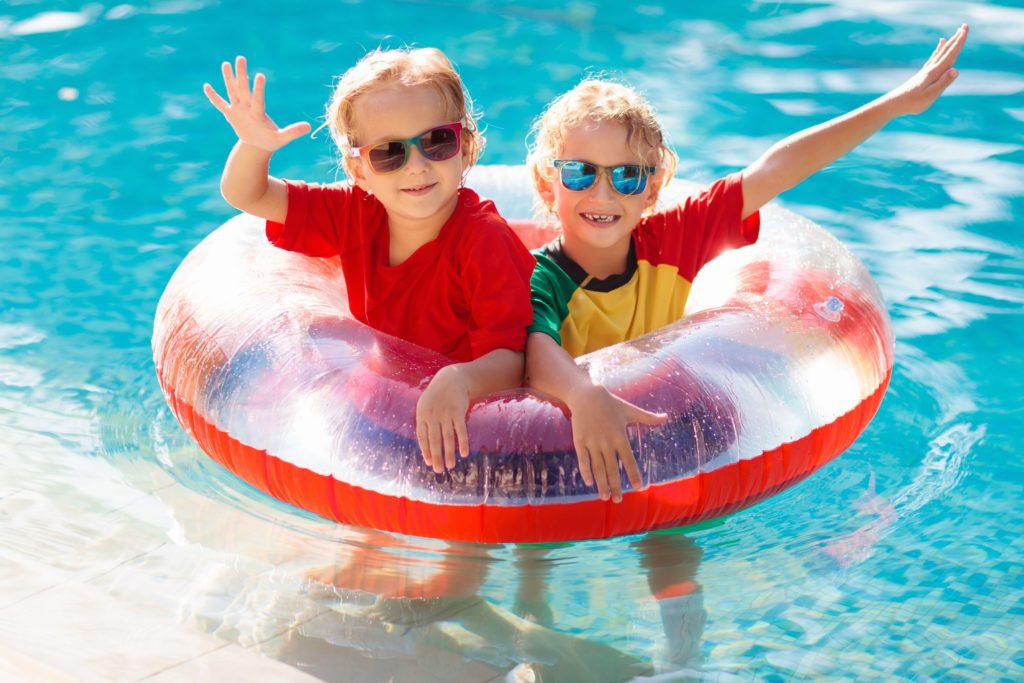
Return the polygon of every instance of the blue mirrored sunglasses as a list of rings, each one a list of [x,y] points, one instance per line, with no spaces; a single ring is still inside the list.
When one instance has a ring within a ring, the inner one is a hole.
[[[657,167],[627,164],[610,167],[606,167],[579,160],[555,160],[552,165],[559,171],[561,185],[571,191],[585,191],[592,187],[601,174],[607,174],[615,191],[624,195],[638,194],[644,191],[649,177],[657,171]]]

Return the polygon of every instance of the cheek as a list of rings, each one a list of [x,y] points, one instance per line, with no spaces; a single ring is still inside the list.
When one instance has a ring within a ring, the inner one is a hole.
[[[465,177],[470,167],[466,162],[465,164],[461,155],[445,162],[442,170],[435,175],[436,179],[440,180],[451,189],[456,190],[465,184]]]
[[[556,201],[554,208],[555,213],[558,217],[559,221],[564,225],[573,225],[577,222],[578,216],[578,206],[573,197],[567,197],[563,196],[560,201]]]
[[[575,196],[561,188],[557,188],[551,194],[553,207],[556,213],[560,215],[570,215],[574,212],[575,200]]]

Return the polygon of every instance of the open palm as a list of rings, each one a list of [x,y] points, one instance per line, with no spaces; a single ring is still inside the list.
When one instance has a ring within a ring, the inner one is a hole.
[[[236,59],[234,70],[229,62],[222,63],[222,72],[228,99],[223,99],[209,83],[204,84],[204,92],[212,104],[224,115],[241,142],[271,153],[312,130],[308,122],[293,123],[281,129],[266,113],[264,96],[265,90],[265,76],[257,72],[250,92],[245,58],[239,55]]]
[[[954,66],[967,38],[969,28],[964,24],[949,40],[941,39],[929,59],[920,70],[896,91],[896,95],[901,100],[906,113],[919,114],[928,109],[955,79],[958,74]]]

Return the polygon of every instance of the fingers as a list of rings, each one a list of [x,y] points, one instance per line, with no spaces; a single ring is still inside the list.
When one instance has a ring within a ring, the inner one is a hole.
[[[953,64],[959,55],[965,43],[968,31],[967,25],[962,25],[952,37],[942,45],[935,63],[939,68],[943,69],[947,68]]]
[[[620,465],[632,487],[638,490],[643,484],[641,473],[626,431],[627,424],[635,422],[653,426],[663,425],[669,418],[668,414],[651,412],[635,406],[620,398],[607,394],[609,411],[602,414],[601,409],[580,408],[572,414],[573,443],[576,450],[581,477],[587,486],[595,486],[602,501],[611,499],[617,503],[623,501]]]
[[[442,431],[439,423],[432,422],[427,425],[427,435],[431,458],[430,464],[435,473],[439,474],[443,473],[444,454],[443,450]]]
[[[468,432],[465,420],[455,420],[455,430],[459,445],[460,454],[462,458],[467,458],[470,454]],[[454,458],[453,460],[453,467],[454,465]]]
[[[281,130],[281,134],[286,140],[285,144],[305,135],[309,133],[311,129],[311,125],[306,122],[302,122],[298,123],[292,124]]]
[[[449,469],[453,469],[456,463],[455,452],[455,432],[452,424],[449,420],[441,425],[441,432],[443,448],[443,462],[445,467]]]
[[[425,461],[438,475],[457,465],[456,439],[464,457],[469,455],[466,421],[469,405],[469,394],[462,386],[458,368],[453,365],[440,369],[431,380],[418,400],[416,411],[417,437]],[[310,124],[304,123],[293,124],[284,130],[294,135],[308,132]]]
[[[588,486],[594,486],[594,476],[589,452],[585,445],[579,442],[574,442],[574,447],[577,453],[578,462],[581,476],[584,482]]]
[[[239,101],[236,83],[232,68],[230,63],[226,61],[222,63],[222,74],[229,102],[233,105]]]
[[[929,104],[939,97],[954,81],[958,75],[957,69],[949,69],[940,76],[927,88],[926,93],[929,98]]]
[[[953,64],[959,55],[966,40],[968,32],[968,25],[962,25],[949,39],[943,38],[939,39],[937,46],[925,64],[925,68],[939,72],[943,71]]]
[[[661,425],[668,421],[669,417],[667,413],[655,413],[641,409],[635,406],[631,406],[631,409],[627,411],[629,422],[636,422],[647,425],[654,426]]]
[[[417,440],[425,465],[431,468],[437,473],[443,472],[443,461],[442,456],[440,432],[436,423],[432,425],[425,421],[419,421],[417,425]]]
[[[432,456],[429,443],[427,423],[422,421],[417,421],[417,440],[424,462],[428,466],[432,466]]]
[[[616,447],[602,448],[589,448],[582,444],[576,446],[577,456],[581,477],[588,486],[595,486],[602,501],[611,500],[616,503],[622,502],[622,486],[619,465],[620,457],[630,482],[637,489],[642,485],[639,469],[628,442],[624,438]]]
[[[464,458],[470,456],[468,434],[465,422],[436,422],[420,421],[417,426],[417,441],[425,464],[433,469],[435,473],[443,473],[446,469],[452,469],[457,465],[456,456],[457,451]]]
[[[601,494],[602,500],[608,500],[609,496],[609,488],[611,498],[614,503],[618,503],[622,501],[622,493],[621,480],[616,453],[613,449],[602,453],[603,467],[606,479],[604,490]]]
[[[230,62],[224,61],[221,66],[222,75],[224,82],[229,103],[233,105],[239,102],[248,103],[250,99],[249,81],[246,61],[243,56],[237,56],[235,62],[233,70]]]
[[[244,103],[248,102],[250,98],[250,91],[246,60],[243,56],[236,56],[235,67],[237,86],[237,91],[240,101]]]
[[[627,440],[623,441],[618,450],[618,457],[622,464],[632,488],[640,488],[642,485],[642,480],[640,470],[632,450]]]
[[[257,73],[254,79],[253,89],[251,101],[254,109],[259,113],[265,113],[265,76],[261,73]]]
[[[926,66],[930,66],[938,60],[943,50],[943,46],[944,46],[946,42],[945,38],[940,38],[936,47],[933,51],[926,63]]]
[[[589,467],[591,474],[592,485],[596,486],[600,499],[606,501],[610,498],[610,494],[609,473],[605,457],[600,450],[596,450],[584,449],[588,457]],[[615,469],[617,475],[617,466]],[[584,478],[585,483],[588,480]]]
[[[204,83],[203,90],[208,99],[215,108],[223,114],[227,114],[230,105],[221,97],[209,83]]]
[[[940,40],[940,48],[926,66],[928,74],[925,84],[926,91],[933,97],[938,97],[956,78],[958,74],[957,70],[952,68],[964,46],[969,28],[963,24],[958,30],[948,41]]]

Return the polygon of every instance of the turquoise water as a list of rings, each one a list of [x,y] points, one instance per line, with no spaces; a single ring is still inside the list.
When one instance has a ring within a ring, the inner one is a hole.
[[[670,3],[347,3],[251,8],[248,3],[183,0],[119,5],[17,1],[0,8],[0,236],[0,452],[6,473],[0,477],[0,551],[26,574],[58,566],[129,601],[327,680],[497,680],[527,662],[546,680],[621,680],[664,675],[667,640],[633,538],[575,544],[530,560],[507,548],[464,548],[343,530],[269,499],[225,473],[192,445],[167,410],[154,378],[149,342],[156,300],[179,261],[203,236],[233,214],[218,193],[219,172],[232,142],[230,130],[201,94],[203,81],[217,82],[219,62],[241,53],[268,76],[268,108],[279,123],[319,117],[332,79],[372,46],[411,43],[441,47],[457,64],[488,125],[484,164],[521,163],[528,124],[546,102],[588,72],[611,71],[642,87],[655,103],[681,157],[680,174],[704,182],[741,167],[789,133],[857,106],[907,77],[940,37],[965,21],[973,27],[953,89],[923,116],[895,122],[852,154],[783,197],[782,204],[819,222],[847,243],[877,278],[893,318],[898,347],[892,385],[873,424],[849,451],[803,484],[723,521],[655,542],[651,562],[698,586],[675,623],[699,640],[686,674],[724,680],[816,678],[1021,680],[1024,676],[1024,564],[1021,453],[1024,327],[1020,219],[1024,214],[1024,10],[1006,4],[915,2]],[[111,536],[114,523],[88,517],[89,506],[129,507],[137,497],[158,502],[160,511],[137,521],[163,530],[159,542],[123,551],[114,570],[82,553],[83,535]],[[272,168],[278,176],[333,179],[329,139],[323,134],[280,151]],[[469,588],[432,600],[386,599],[429,573]],[[518,619],[517,584],[547,585],[532,624]],[[44,501],[81,524],[20,514],[25,500]],[[355,578],[336,571],[357,559],[364,565]],[[18,602],[0,593],[0,619]]]

